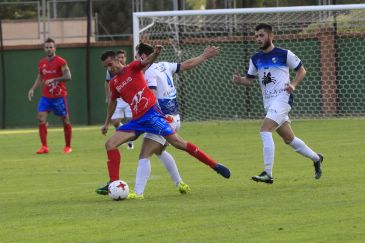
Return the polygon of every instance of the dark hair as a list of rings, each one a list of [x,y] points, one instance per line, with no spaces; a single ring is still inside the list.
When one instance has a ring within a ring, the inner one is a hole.
[[[55,44],[55,43],[54,39],[50,38],[48,38],[43,42],[46,43],[51,43]]]
[[[118,50],[116,53],[116,55],[123,54],[127,55],[125,54],[127,54],[125,50]]]
[[[106,51],[101,55],[101,61],[104,61],[109,57],[115,58],[116,54],[114,51],[110,50]]]
[[[140,44],[136,46],[136,50],[139,55],[141,56],[143,54],[147,55],[147,56],[154,52],[154,48],[152,46],[141,42]]]
[[[260,31],[258,30],[263,29],[268,33],[272,33],[272,26],[268,24],[262,23],[258,24],[255,28],[255,31]]]

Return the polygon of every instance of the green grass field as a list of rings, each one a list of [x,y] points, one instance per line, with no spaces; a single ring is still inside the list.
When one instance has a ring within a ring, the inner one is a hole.
[[[180,195],[160,161],[153,157],[151,178],[144,194],[145,200],[113,201],[107,196],[99,196],[93,191],[108,181],[104,145],[106,138],[100,134],[98,127],[75,127],[73,135],[73,154],[63,155],[63,129],[49,129],[48,136],[50,155],[36,155],[35,151],[40,147],[37,129],[0,131],[0,242],[327,242],[365,242],[365,194],[363,189],[365,165],[365,120],[343,120],[293,121],[293,127],[297,135],[315,150],[324,154],[323,177],[319,180],[314,180],[312,162],[296,153],[275,135],[276,150],[274,172],[275,181],[273,185],[259,184],[249,179],[263,170],[261,140],[259,134],[260,121],[230,122],[183,123],[180,135],[196,144],[205,151],[231,169],[232,175],[230,179],[225,179],[187,154],[171,147],[167,148],[175,157],[182,177],[192,190],[189,195]],[[121,178],[133,187],[140,144],[137,140],[135,150],[131,151],[122,146]]]

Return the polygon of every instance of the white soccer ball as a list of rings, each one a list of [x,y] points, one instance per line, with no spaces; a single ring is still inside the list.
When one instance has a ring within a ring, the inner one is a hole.
[[[127,183],[121,180],[116,180],[109,184],[108,189],[108,195],[114,200],[121,200],[126,199],[129,193],[129,187]]]

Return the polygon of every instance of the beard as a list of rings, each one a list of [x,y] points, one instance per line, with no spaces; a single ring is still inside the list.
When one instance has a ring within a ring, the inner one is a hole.
[[[268,49],[271,45],[270,41],[265,41],[267,42],[264,42],[262,46],[261,45],[260,49],[264,50]]]

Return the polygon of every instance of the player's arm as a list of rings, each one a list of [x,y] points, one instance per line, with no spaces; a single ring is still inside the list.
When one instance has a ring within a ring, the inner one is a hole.
[[[306,70],[302,64],[296,71],[296,74],[294,80],[293,80],[286,86],[285,90],[289,93],[290,93],[294,92],[296,88],[299,84],[304,78],[306,75]]]
[[[205,61],[218,55],[220,51],[220,48],[215,46],[209,46],[205,48],[202,54],[198,56],[187,60],[181,63],[180,70],[180,71],[184,71],[189,70],[204,62]]]
[[[146,66],[150,64],[154,63],[157,58],[162,50],[163,50],[163,46],[161,45],[156,45],[154,48],[154,52],[152,53],[147,57],[143,60],[141,61],[141,65],[144,66]]]
[[[51,83],[56,83],[56,84],[63,81],[63,82],[70,81],[71,79],[71,72],[67,64],[64,64],[66,65],[62,66],[61,70],[62,70],[63,75],[59,77],[51,79],[45,81],[46,86],[47,85]]]
[[[241,76],[239,73],[239,72],[234,73],[233,77],[233,81],[234,83],[247,86],[247,87],[252,86],[253,82],[254,78],[255,80],[255,75],[257,75],[257,69],[254,63],[251,58],[249,62],[249,67],[246,75],[245,76]]]
[[[105,85],[105,101],[107,104],[110,98],[110,92],[108,83],[106,80]]]
[[[38,73],[37,77],[34,83],[31,88],[28,92],[28,98],[30,102],[31,100],[34,95],[34,90],[38,88],[41,85],[42,81],[42,77],[40,73]]]
[[[304,78],[306,74],[306,71],[301,61],[294,53],[289,50],[288,49],[287,56],[287,64],[289,67],[290,68],[294,69],[296,72],[295,78],[285,87],[285,90],[289,93],[290,93],[294,92],[296,88],[299,84]]]
[[[251,86],[252,86],[254,78],[251,78],[246,76],[242,77],[238,72],[233,75],[233,82],[237,84],[243,85],[248,87]]]
[[[101,129],[102,134],[105,135],[107,133],[111,119],[112,116],[115,111],[117,104],[117,100],[115,99],[110,98],[108,103],[106,119],[105,118],[105,122]]]

